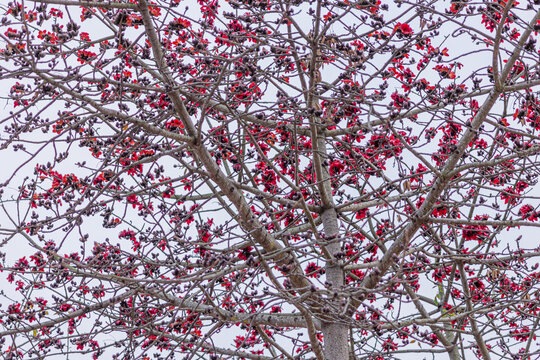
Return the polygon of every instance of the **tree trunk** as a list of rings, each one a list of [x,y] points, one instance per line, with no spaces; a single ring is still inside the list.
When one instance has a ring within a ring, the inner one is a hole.
[[[349,360],[348,349],[348,325],[336,317],[333,321],[325,322],[322,323],[322,328],[324,340],[324,350],[325,360]],[[334,208],[330,208],[325,210],[322,214],[323,227],[326,240],[330,241],[331,243],[326,246],[332,257],[341,250],[341,246],[340,241],[332,242],[338,235],[338,228],[337,215]],[[344,273],[343,269],[339,263],[334,263],[327,261],[325,269],[327,282],[331,284],[332,288],[337,291],[341,290],[344,284]],[[336,298],[337,303],[336,307],[341,310],[339,303],[340,298]]]

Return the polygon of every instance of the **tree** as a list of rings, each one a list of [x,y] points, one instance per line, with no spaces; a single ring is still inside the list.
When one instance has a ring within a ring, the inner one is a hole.
[[[405,358],[425,354],[453,359],[527,359],[538,356],[540,280],[536,231],[540,215],[537,184],[540,143],[539,56],[536,40],[540,27],[538,1],[365,1],[169,0],[33,0],[2,5],[0,75],[6,90],[2,140],[4,165],[1,226],[4,287],[0,321],[2,359],[40,359],[83,353],[115,359],[303,359],[332,360]]]

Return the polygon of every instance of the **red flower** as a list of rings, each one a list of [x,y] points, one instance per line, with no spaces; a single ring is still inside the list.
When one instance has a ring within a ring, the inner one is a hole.
[[[324,21],[327,22],[325,21],[330,21],[333,17],[334,15],[330,12],[327,13],[327,14],[323,16]]]
[[[456,77],[455,73],[453,71],[452,72],[450,67],[441,65],[438,65],[434,67],[434,70],[436,70],[442,78],[451,79],[455,79]]]
[[[332,176],[336,175],[342,172],[345,167],[340,161],[336,160],[334,160],[330,165],[329,174]]]
[[[124,238],[132,240],[135,240],[135,235],[136,235],[134,231],[132,230],[124,230],[120,232],[119,237],[120,238]]]
[[[526,219],[530,221],[537,221],[540,214],[539,213],[534,211],[534,208],[530,205],[527,204],[522,207],[519,211],[521,215],[522,219]]]
[[[49,12],[50,15],[54,17],[64,18],[63,17],[63,12],[60,10],[55,8],[51,8]]]
[[[64,312],[69,310],[71,309],[71,305],[69,304],[63,304],[59,306],[59,310]]]
[[[77,52],[78,59],[77,60],[77,61],[83,64],[86,63],[90,63],[96,56],[96,54],[89,51],[83,50],[81,50]]]
[[[359,219],[367,218],[365,217],[369,215],[369,209],[365,208],[366,209],[362,209],[356,213],[356,219],[361,220]]]
[[[483,225],[466,225],[463,231],[463,237],[467,240],[477,240],[481,242],[486,239],[489,235],[489,231],[487,226]],[[482,220],[488,220],[487,214],[483,216],[475,216],[474,221]]]
[[[389,337],[384,343],[382,346],[383,350],[388,351],[393,351],[397,350],[397,344],[393,342]]]
[[[325,270],[319,266],[312,262],[308,264],[305,270],[306,276],[310,277],[314,277],[316,278],[320,277],[320,275],[325,273]]]
[[[447,208],[439,203],[438,203],[436,207],[434,209],[432,215],[435,217],[443,216],[447,214]]]
[[[398,32],[406,36],[409,36],[413,34],[413,30],[412,29],[408,24],[404,23],[397,23],[394,28],[394,31]]]

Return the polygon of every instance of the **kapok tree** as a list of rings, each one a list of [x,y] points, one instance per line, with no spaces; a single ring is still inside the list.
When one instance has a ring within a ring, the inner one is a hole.
[[[540,27],[538,1],[418,1],[116,0],[112,1],[28,0],[1,5],[0,75],[3,87],[2,174],[2,296],[0,312],[1,358],[34,359],[81,356],[116,359],[321,359],[331,360],[409,358],[424,353],[455,359],[526,359],[538,357],[540,279],[536,230],[540,215],[537,183],[540,145],[539,54],[536,42]]]

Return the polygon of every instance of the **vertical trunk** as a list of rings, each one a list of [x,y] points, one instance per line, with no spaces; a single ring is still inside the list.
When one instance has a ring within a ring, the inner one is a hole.
[[[324,342],[324,350],[325,360],[349,360],[348,347],[348,326],[336,316],[335,321],[323,322],[322,327]],[[326,210],[322,213],[322,219],[325,236],[327,240],[331,241],[338,236],[338,228],[337,215],[334,207]],[[336,263],[327,263],[325,268],[327,281],[332,284],[333,289],[340,291],[344,284],[344,272],[342,267]],[[327,246],[329,252],[334,255],[341,250],[341,245],[339,241],[335,241]]]
[[[334,322],[332,323],[323,324],[324,348],[324,352],[325,360],[349,360],[348,347],[348,340],[347,342],[348,329],[346,325]]]
[[[457,345],[449,352],[449,356],[450,360],[461,360],[460,354]]]

